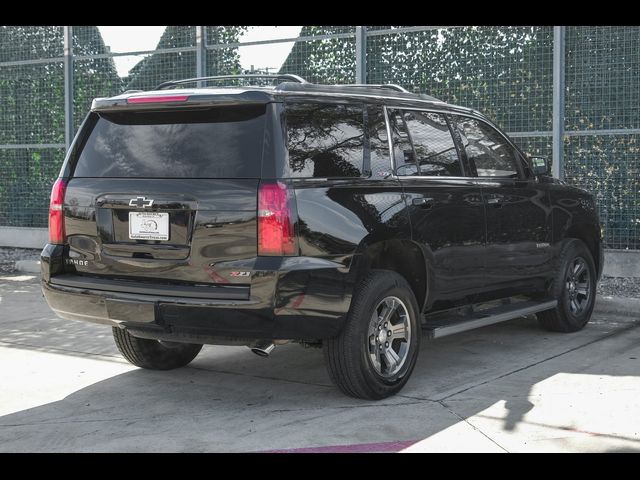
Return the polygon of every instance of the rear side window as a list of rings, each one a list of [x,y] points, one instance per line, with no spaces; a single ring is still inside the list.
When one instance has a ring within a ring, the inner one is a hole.
[[[218,107],[209,109],[156,112],[116,112],[99,114],[77,160],[74,177],[99,177],[122,178],[126,177],[219,178],[255,178],[260,177],[265,125],[265,105],[249,106]]]
[[[366,139],[365,133],[364,110],[362,105],[310,104],[287,104],[286,111],[286,122],[288,141],[290,176],[306,178],[346,177],[363,177]]]

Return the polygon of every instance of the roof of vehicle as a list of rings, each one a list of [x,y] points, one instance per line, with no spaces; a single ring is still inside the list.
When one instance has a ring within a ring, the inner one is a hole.
[[[472,109],[449,104],[429,95],[412,93],[399,86],[390,84],[384,85],[355,84],[335,85],[313,84],[293,75],[224,75],[226,76],[206,77],[165,82],[152,91],[131,90],[112,97],[94,99],[91,110],[120,110],[133,107],[137,109],[157,108],[159,104],[166,106],[217,104],[215,105],[249,103],[255,104],[281,101],[287,97],[330,97],[348,100],[360,100],[405,106],[418,103],[427,107],[445,107],[457,110],[472,112]],[[286,79],[276,85],[264,86],[229,86],[186,88],[179,88],[183,84],[208,81],[210,79],[240,79],[246,77],[269,77]]]

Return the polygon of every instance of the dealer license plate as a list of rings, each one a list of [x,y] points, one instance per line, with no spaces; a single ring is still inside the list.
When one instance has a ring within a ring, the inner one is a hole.
[[[169,213],[149,212],[129,212],[129,238],[139,240],[169,240]]]

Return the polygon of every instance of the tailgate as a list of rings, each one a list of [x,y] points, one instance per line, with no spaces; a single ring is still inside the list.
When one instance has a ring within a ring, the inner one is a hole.
[[[135,111],[92,112],[79,135],[79,147],[70,155],[67,188],[64,200],[64,215],[69,253],[64,265],[68,273],[173,284],[250,283],[246,276],[230,279],[228,275],[221,276],[214,267],[219,262],[254,258],[257,253],[256,228],[257,194],[262,165],[268,104]]]
[[[69,246],[69,267],[78,273],[147,279],[159,282],[225,283],[227,279],[216,275],[213,266],[218,262],[256,257],[256,205],[257,179],[193,179],[187,180],[148,179],[73,179],[68,184],[65,205],[65,221]],[[156,222],[149,226],[144,223]]]

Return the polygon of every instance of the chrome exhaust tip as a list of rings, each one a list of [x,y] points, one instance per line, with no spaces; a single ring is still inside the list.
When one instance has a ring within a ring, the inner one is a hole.
[[[273,342],[269,341],[262,341],[255,344],[254,346],[250,347],[251,351],[255,354],[262,357],[268,357],[275,348],[277,346]]]

